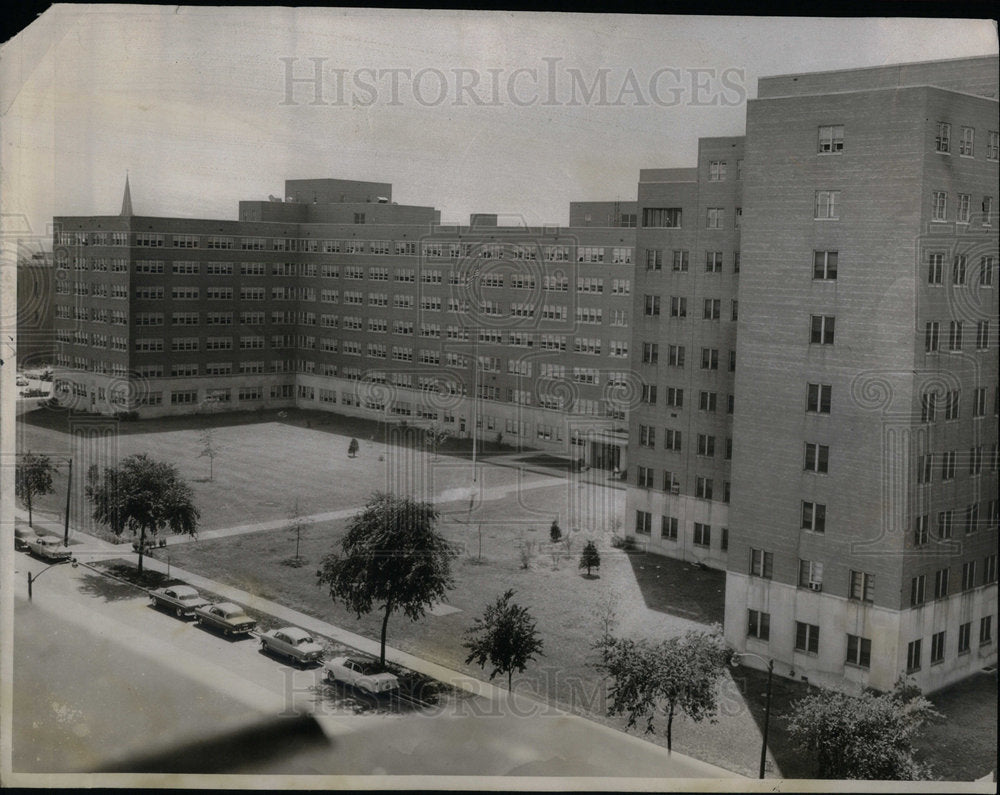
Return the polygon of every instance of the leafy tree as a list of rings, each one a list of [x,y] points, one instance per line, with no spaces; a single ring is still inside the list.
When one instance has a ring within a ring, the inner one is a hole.
[[[654,645],[645,640],[638,641],[607,636],[600,645],[602,661],[596,666],[613,680],[610,692],[612,702],[608,709],[609,715],[623,714],[627,716],[629,729],[641,718],[646,718],[645,732],[654,732],[657,713],[662,712],[667,718],[666,733],[668,751],[672,749],[672,725],[676,712],[682,712],[697,723],[707,717],[713,723],[718,706],[718,686],[731,656],[725,645],[718,626],[710,632],[689,631],[682,636],[670,638]]]
[[[351,458],[355,457],[359,449],[359,444],[356,438],[352,438],[349,444],[348,453]]]
[[[450,432],[436,424],[427,428],[425,432],[425,443],[431,445],[435,461],[437,458],[439,446],[445,442],[450,437]]]
[[[891,692],[881,693],[866,691],[857,696],[833,691],[822,691],[798,700],[793,704],[788,726],[792,739],[802,751],[814,758],[817,776],[824,779],[921,780],[930,778],[930,768],[916,761],[913,737],[924,722],[939,715],[916,687],[901,677]]]
[[[511,602],[515,592],[510,588],[492,604],[488,605],[482,617],[478,618],[465,634],[468,639],[462,645],[470,650],[466,663],[475,662],[484,668],[488,662],[493,668],[489,677],[491,681],[499,673],[506,673],[510,691],[513,671],[524,672],[527,663],[542,654],[543,643],[536,630],[536,623],[527,609]]]
[[[550,540],[554,543],[558,542],[561,538],[562,533],[557,520],[554,519],[550,527]]]
[[[15,493],[23,501],[29,512],[29,527],[33,526],[32,508],[35,496],[54,493],[53,478],[55,468],[48,456],[35,454],[30,451],[19,457],[16,465],[15,478]]]
[[[147,533],[155,536],[160,530],[168,528],[174,533],[195,534],[200,513],[194,504],[192,488],[181,477],[173,465],[152,460],[145,454],[135,454],[122,460],[118,466],[104,468],[103,476],[93,467],[89,470],[86,494],[93,504],[93,518],[110,526],[115,535],[120,536],[127,528],[134,535],[138,530],[139,536],[138,573],[142,573]]]
[[[588,577],[591,575],[591,568],[600,568],[600,556],[595,543],[591,540],[588,540],[583,548],[579,564],[579,568],[586,568]]]
[[[210,470],[209,481],[214,481],[214,458],[218,455],[218,451],[214,444],[214,432],[212,428],[206,428],[198,439],[202,447],[199,457],[205,457],[209,458],[210,464]]]
[[[342,602],[360,618],[378,604],[383,612],[381,635],[381,665],[385,664],[386,633],[390,614],[399,609],[411,620],[417,620],[452,587],[451,561],[459,552],[436,529],[438,513],[431,504],[376,491],[360,513],[353,517],[341,545],[341,553],[333,552],[325,556],[317,573],[318,583],[327,585],[332,599]]]

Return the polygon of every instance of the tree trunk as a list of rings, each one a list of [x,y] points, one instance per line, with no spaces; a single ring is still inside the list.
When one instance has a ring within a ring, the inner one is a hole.
[[[508,671],[508,691],[510,692],[512,689],[512,669]]]
[[[667,744],[668,752],[672,752],[672,725],[674,714],[674,705],[671,703],[668,714],[667,731]]]
[[[140,576],[143,572],[143,557],[145,545],[145,533],[146,529],[143,524],[140,528],[140,536],[139,543],[138,562],[137,571]]]
[[[29,512],[29,527],[33,528],[32,505],[31,495],[30,491],[26,490],[25,493],[25,502]]]
[[[385,656],[386,644],[387,626],[392,607],[391,602],[387,602],[385,606],[385,611],[382,624],[381,633],[381,652],[380,663],[383,668],[385,667]]]

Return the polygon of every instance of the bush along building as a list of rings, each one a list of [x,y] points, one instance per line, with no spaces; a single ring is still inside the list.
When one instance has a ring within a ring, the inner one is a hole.
[[[240,201],[238,221],[148,217],[134,214],[128,180],[120,215],[55,218],[55,318],[61,403],[100,413],[137,412],[142,416],[294,405],[426,426],[468,438],[476,424],[480,440],[569,451],[592,466],[623,468],[630,394],[629,356],[635,226],[634,202],[588,203],[570,212],[588,220],[585,228],[530,228],[516,224],[501,225],[496,215],[476,214],[468,226],[441,226],[437,209],[393,204],[390,184],[333,179],[287,180],[283,200]]]

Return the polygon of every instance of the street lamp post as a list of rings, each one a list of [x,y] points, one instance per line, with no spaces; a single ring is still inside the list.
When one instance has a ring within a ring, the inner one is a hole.
[[[46,571],[58,565],[62,565],[59,563],[53,563],[48,566],[37,574],[33,575],[31,571],[27,571],[28,585],[28,596],[30,602],[32,600],[33,592],[33,583]],[[75,558],[71,560],[72,566],[76,568],[77,562]]]
[[[738,665],[739,658],[746,657],[753,657],[766,664],[768,672],[765,700],[765,711],[762,744],[759,768],[759,778],[764,780],[766,763],[769,725],[771,706],[772,684],[774,660],[765,658],[759,655],[745,652],[741,653],[737,652],[733,654],[732,662],[733,666]]]

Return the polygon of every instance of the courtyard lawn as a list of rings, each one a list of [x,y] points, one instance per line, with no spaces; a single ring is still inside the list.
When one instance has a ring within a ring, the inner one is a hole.
[[[288,421],[275,415],[271,421],[250,424],[238,421],[254,415],[221,415],[212,429],[213,462],[201,453],[206,449],[202,437],[211,417],[173,418],[126,423],[97,421],[98,433],[71,436],[53,425],[52,412],[45,412],[40,420],[19,423],[18,450],[51,453],[54,460],[72,454],[75,467],[71,513],[75,527],[100,534],[89,518],[91,507],[84,497],[86,469],[94,463],[102,467],[133,453],[146,452],[153,458],[175,464],[194,489],[195,501],[202,514],[199,526],[201,531],[289,518],[297,502],[299,514],[306,516],[361,505],[373,491],[384,490],[429,499],[448,490],[463,489],[466,502],[472,483],[472,467],[468,458],[422,451],[358,433],[367,429],[358,423],[347,423],[346,433],[335,432],[333,424],[318,426],[323,417]],[[62,514],[65,504],[65,466],[61,466],[54,480],[55,493],[36,498],[36,509],[42,514]],[[477,488],[508,487],[527,475],[508,468],[491,467],[488,476],[481,477]],[[351,438],[359,439],[360,449],[355,458],[347,456]]]

